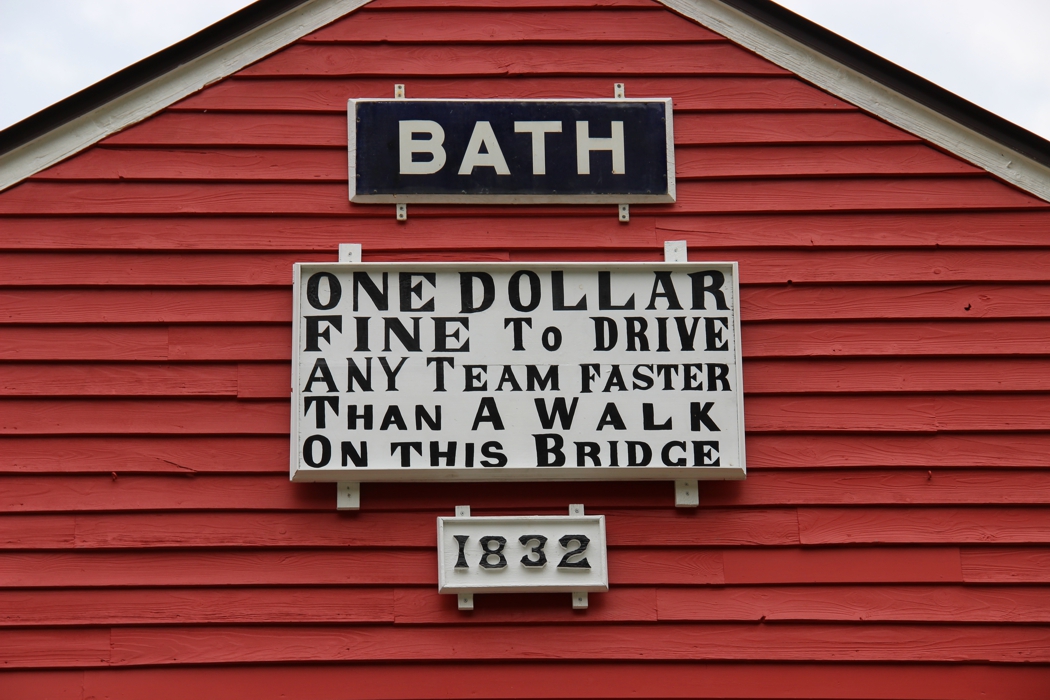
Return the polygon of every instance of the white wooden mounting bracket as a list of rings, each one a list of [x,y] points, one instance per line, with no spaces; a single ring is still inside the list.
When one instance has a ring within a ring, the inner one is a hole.
[[[587,591],[572,591],[572,607],[574,610],[583,609],[587,609],[589,604]],[[569,509],[570,516],[585,516],[585,511],[584,504],[570,504]]]
[[[675,480],[675,506],[679,508],[699,507],[699,492],[697,480]]]
[[[337,510],[360,510],[360,482],[337,482]]]
[[[397,221],[406,221],[408,217],[406,203],[397,203],[395,206],[395,216]],[[398,100],[402,100],[406,99],[405,86],[404,84],[394,84],[394,98]]]
[[[343,263],[360,263],[362,260],[362,244],[356,243],[341,243],[338,247],[338,262]]]
[[[337,482],[337,510],[360,510],[360,482]],[[341,243],[338,247],[338,263],[360,263],[362,259],[362,245],[358,243]]]
[[[680,508],[699,507],[699,493],[697,480],[675,480],[675,506]],[[664,241],[665,262],[688,262],[688,248],[687,241]]]
[[[459,593],[457,597],[458,610],[472,611],[474,608],[474,593]],[[455,507],[455,517],[460,518],[470,517],[470,505],[460,505]]]
[[[622,223],[628,223],[630,220],[630,211],[629,204],[622,203],[618,205],[618,220]],[[626,99],[625,92],[625,83],[614,83],[614,99]]]

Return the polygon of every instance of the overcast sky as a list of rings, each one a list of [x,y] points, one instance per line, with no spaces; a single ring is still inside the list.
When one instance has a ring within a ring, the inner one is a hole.
[[[783,5],[962,96],[1045,137],[1050,136],[1050,0],[778,0]],[[6,127],[195,32],[250,3],[240,0],[0,0],[0,128]]]

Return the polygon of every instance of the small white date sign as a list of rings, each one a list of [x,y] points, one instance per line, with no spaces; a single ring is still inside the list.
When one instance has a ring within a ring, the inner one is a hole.
[[[439,576],[439,593],[462,594],[501,592],[602,592],[608,590],[607,554],[604,515],[582,515],[562,516],[439,517],[437,521]]]

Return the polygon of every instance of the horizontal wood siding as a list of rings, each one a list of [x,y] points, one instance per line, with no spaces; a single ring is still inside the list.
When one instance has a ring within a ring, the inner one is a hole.
[[[1050,206],[816,88],[649,0],[379,0],[0,195],[0,697],[97,698],[791,698],[1043,700],[1050,686]],[[691,258],[740,261],[748,478],[742,483],[703,483],[699,510],[675,510],[670,483],[365,485],[360,513],[336,512],[334,486],[287,482],[293,261],[334,261],[338,243],[359,242],[370,261],[661,260],[664,240],[688,240]],[[613,82],[625,82],[628,97],[673,97],[679,199],[672,205],[632,206],[630,224],[618,224],[614,206],[409,206],[409,221],[397,224],[392,207],[347,202],[346,99],[392,96],[393,82],[404,83],[409,97],[612,97]],[[435,519],[468,502],[476,514],[555,514],[580,501],[608,518],[610,590],[574,612],[566,595],[478,596],[470,615],[436,592]]]

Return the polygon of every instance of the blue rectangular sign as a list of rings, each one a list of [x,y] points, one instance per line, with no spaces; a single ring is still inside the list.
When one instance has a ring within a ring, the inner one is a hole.
[[[348,101],[350,201],[363,202],[528,203],[617,203],[674,202],[675,196],[672,108],[671,99],[553,100],[450,100],[365,99]]]

